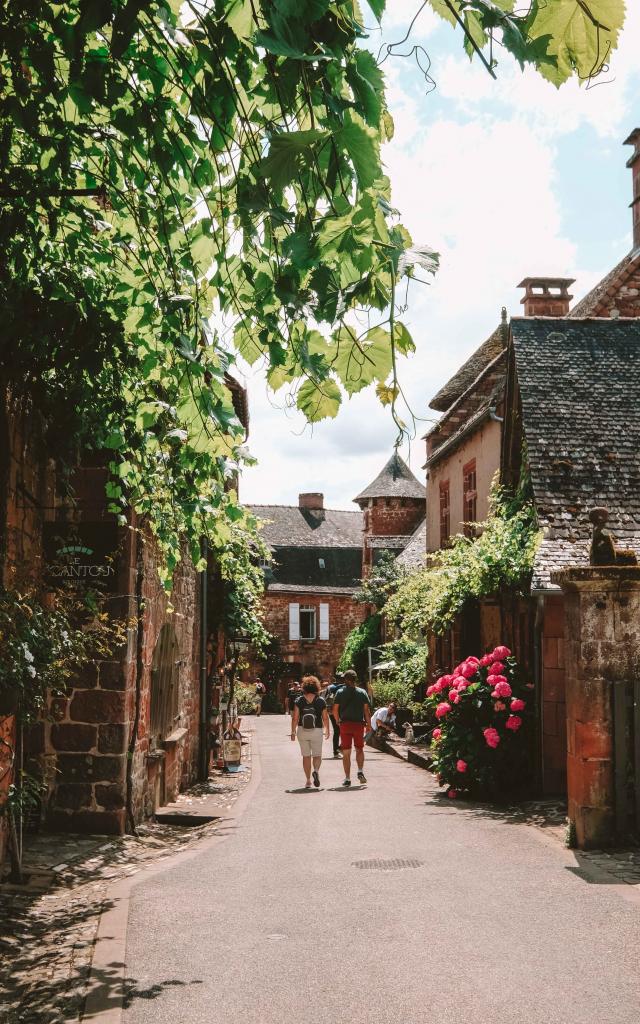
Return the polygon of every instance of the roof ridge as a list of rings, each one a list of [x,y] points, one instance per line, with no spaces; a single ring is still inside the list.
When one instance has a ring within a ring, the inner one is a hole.
[[[357,510],[348,509],[324,508],[315,510],[301,509],[299,505],[289,505],[274,503],[240,502],[244,507],[253,508],[284,508],[302,511],[327,511],[344,513],[348,514],[361,516],[361,511]]]

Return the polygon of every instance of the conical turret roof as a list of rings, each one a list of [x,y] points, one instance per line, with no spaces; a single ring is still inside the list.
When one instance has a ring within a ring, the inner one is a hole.
[[[425,488],[419,481],[399,455],[395,452],[391,457],[377,477],[353,500],[359,502],[371,498],[401,497],[423,499],[425,498]]]

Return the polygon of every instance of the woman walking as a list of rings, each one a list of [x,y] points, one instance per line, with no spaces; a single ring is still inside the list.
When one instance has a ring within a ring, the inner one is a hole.
[[[323,736],[326,740],[329,736],[329,721],[325,699],[319,696],[320,683],[315,676],[305,676],[302,681],[302,694],[295,702],[291,727],[291,740],[294,741],[297,737],[301,750],[306,781],[305,788],[310,789],[312,784],[311,778],[313,774],[313,785],[318,789],[320,785],[319,770],[321,765]]]

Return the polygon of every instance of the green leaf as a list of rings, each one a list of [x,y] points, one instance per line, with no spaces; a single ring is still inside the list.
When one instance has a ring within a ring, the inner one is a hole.
[[[316,422],[328,418],[336,418],[341,402],[341,396],[340,389],[334,381],[328,380],[317,383],[311,380],[307,380],[298,391],[296,406],[302,411],[309,422]]]
[[[331,348],[329,358],[331,364],[349,394],[357,393],[375,380],[382,382],[386,380],[392,368],[392,357],[390,333],[381,327],[375,327],[368,331],[362,338],[358,339],[355,331],[344,324],[334,336],[335,345]]]
[[[390,406],[395,400],[398,397],[399,391],[398,387],[381,383],[376,386],[376,394],[378,398],[383,406]]]
[[[347,79],[361,108],[367,123],[373,127],[378,128],[382,110],[382,97],[384,93],[384,77],[378,66],[372,53],[368,50],[358,49],[355,53],[353,62],[347,68]]]
[[[346,151],[353,164],[361,188],[366,188],[382,175],[379,158],[379,148],[378,137],[375,131],[370,127],[355,113],[346,110],[343,128],[336,133],[335,140],[338,148]]]
[[[601,71],[604,62],[609,60],[611,50],[616,47],[625,16],[625,0],[586,0],[581,4],[574,0],[554,0],[553,4],[544,0],[536,0],[527,21],[527,30],[532,41],[548,35],[548,53],[558,61],[555,66],[543,65],[541,69],[543,75],[558,86],[576,72],[581,79],[587,79]]]
[[[254,365],[264,354],[264,350],[256,338],[255,330],[252,325],[243,323],[237,326],[234,332],[234,344],[240,354],[250,365]]]
[[[306,131],[286,132],[275,135],[271,141],[268,155],[262,162],[262,171],[266,178],[270,180],[275,189],[282,189],[292,182],[297,176],[301,167],[313,161],[313,148],[319,142],[328,138],[328,133],[317,129],[311,129]]]
[[[378,22],[380,24],[386,5],[386,0],[367,0],[367,2]]]
[[[415,345],[410,333],[404,324],[397,321],[394,325],[394,339],[397,350],[403,354],[406,355],[415,351]]]
[[[253,16],[253,12],[250,0],[229,0],[225,17],[228,24],[238,39],[242,41],[248,40],[255,28],[255,21]]]

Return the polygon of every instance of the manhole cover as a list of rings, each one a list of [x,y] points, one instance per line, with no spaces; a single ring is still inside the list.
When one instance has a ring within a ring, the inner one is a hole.
[[[353,862],[353,866],[360,869],[387,871],[399,870],[409,868],[417,868],[423,865],[422,861],[415,858],[401,858],[387,859],[373,858],[375,859],[362,860]]]

